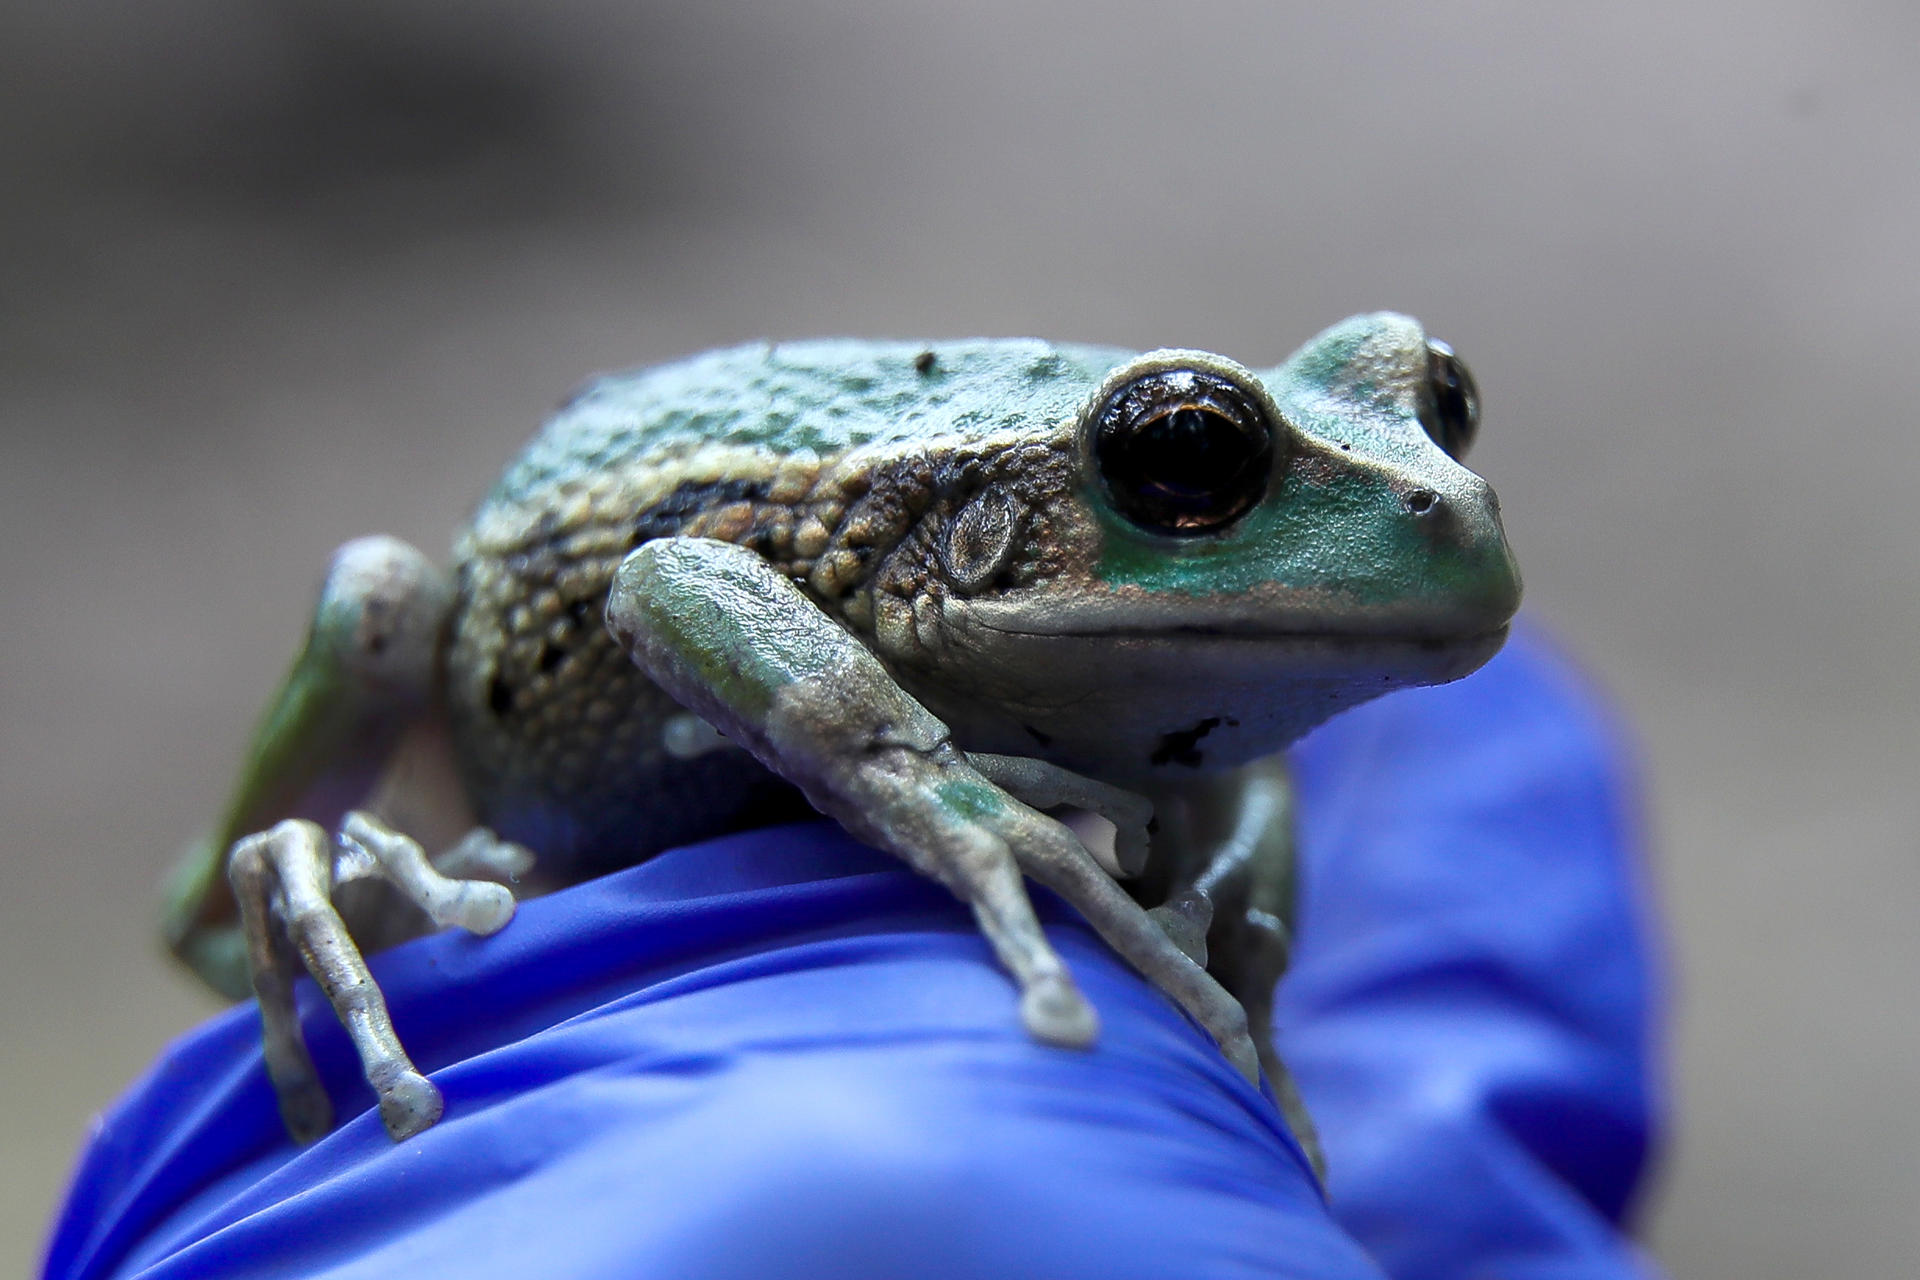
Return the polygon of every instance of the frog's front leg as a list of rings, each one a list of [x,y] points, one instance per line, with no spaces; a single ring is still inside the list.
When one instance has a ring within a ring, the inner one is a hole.
[[[1313,1123],[1274,1041],[1273,1009],[1276,988],[1289,963],[1297,885],[1297,864],[1292,786],[1283,759],[1276,755],[1196,786],[1165,792],[1156,797],[1164,822],[1163,863],[1156,870],[1165,883],[1149,892],[1164,893],[1164,901],[1151,914],[1192,954],[1196,955],[1245,1008],[1255,1045],[1281,1111],[1316,1171],[1324,1178],[1324,1159]]]
[[[898,686],[875,657],[757,554],[732,544],[694,537],[651,541],[629,555],[615,575],[607,611],[609,627],[647,674],[687,707],[802,790],[812,804],[864,840],[896,854],[967,901],[995,952],[1022,988],[1022,1018],[1035,1038],[1062,1045],[1086,1045],[1096,1034],[1097,1020],[1038,924],[1020,879],[1021,871],[1061,893],[1122,956],[1196,1018],[1249,1079],[1259,1070],[1244,1012],[1219,984],[1175,946],[1064,826],[1020,802],[982,774],[952,742],[944,724]]]

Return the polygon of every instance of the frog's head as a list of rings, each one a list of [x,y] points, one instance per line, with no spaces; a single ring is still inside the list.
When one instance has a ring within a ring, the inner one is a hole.
[[[1045,528],[1047,570],[949,601],[943,612],[948,662],[961,661],[972,711],[943,703],[942,710],[1005,740],[1011,723],[1056,758],[1116,777],[1231,765],[1272,752],[1335,712],[1396,688],[1450,681],[1474,671],[1500,647],[1521,591],[1491,488],[1460,463],[1478,422],[1474,388],[1464,365],[1409,317],[1382,313],[1351,319],[1321,334],[1283,365],[1260,374],[1206,352],[1156,350],[1112,368],[1070,424],[1078,467],[1064,468],[1055,493],[1022,495],[1028,529]]]

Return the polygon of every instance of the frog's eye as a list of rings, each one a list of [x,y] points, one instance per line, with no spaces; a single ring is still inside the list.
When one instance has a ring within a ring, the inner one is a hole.
[[[1123,384],[1106,399],[1092,419],[1091,453],[1107,493],[1119,514],[1147,531],[1189,537],[1217,530],[1241,517],[1263,497],[1271,477],[1275,432],[1267,414],[1253,395],[1232,381],[1212,373],[1188,369],[1153,371]]]
[[[1448,344],[1437,340],[1428,340],[1428,381],[1426,392],[1421,398],[1420,420],[1429,437],[1456,461],[1462,459],[1473,442],[1479,423],[1479,401],[1474,381],[1464,362],[1459,359]]]

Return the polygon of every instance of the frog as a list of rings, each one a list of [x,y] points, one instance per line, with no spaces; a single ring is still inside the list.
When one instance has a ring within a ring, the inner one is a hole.
[[[1410,317],[1384,312],[1350,317],[1261,372],[1211,352],[1012,340],[755,342],[591,382],[566,402],[508,467],[455,541],[450,571],[392,536],[354,539],[334,555],[300,653],[269,705],[223,812],[174,877],[164,933],[173,952],[220,993],[258,1000],[265,1063],[289,1135],[308,1144],[332,1129],[333,1111],[294,1014],[294,982],[311,974],[347,1030],[390,1136],[402,1141],[439,1121],[445,1099],[408,1056],[364,955],[397,940],[447,926],[486,936],[507,925],[519,900],[631,866],[663,850],[816,812],[943,885],[965,904],[1018,995],[1009,1012],[1043,1046],[1092,1047],[1100,1020],[1038,922],[1026,882],[1050,888],[1257,1085],[1263,1073],[1303,1148],[1322,1167],[1310,1121],[1274,1045],[1273,994],[1292,950],[1297,881],[1286,747],[1333,714],[1393,690],[1461,679],[1497,652],[1519,603],[1520,581],[1492,488],[1461,462],[1479,427],[1479,394],[1463,360]],[[394,815],[420,760],[438,763],[473,830],[430,854]]]

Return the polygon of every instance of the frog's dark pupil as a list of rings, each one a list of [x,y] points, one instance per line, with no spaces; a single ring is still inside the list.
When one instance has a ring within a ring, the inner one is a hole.
[[[1429,342],[1428,394],[1421,413],[1423,427],[1436,444],[1456,460],[1462,458],[1473,442],[1479,422],[1479,406],[1476,386],[1468,369],[1447,344],[1434,340]]]
[[[1273,429],[1251,396],[1226,379],[1190,370],[1146,375],[1109,398],[1095,423],[1093,448],[1100,475],[1117,511],[1135,524],[1153,531],[1181,537],[1219,530],[1241,516],[1263,497],[1272,471]]]
[[[1148,422],[1134,437],[1129,450],[1148,483],[1159,488],[1170,500],[1206,505],[1223,482],[1231,482],[1250,459],[1251,451],[1246,435],[1231,420],[1212,410],[1185,405]]]

